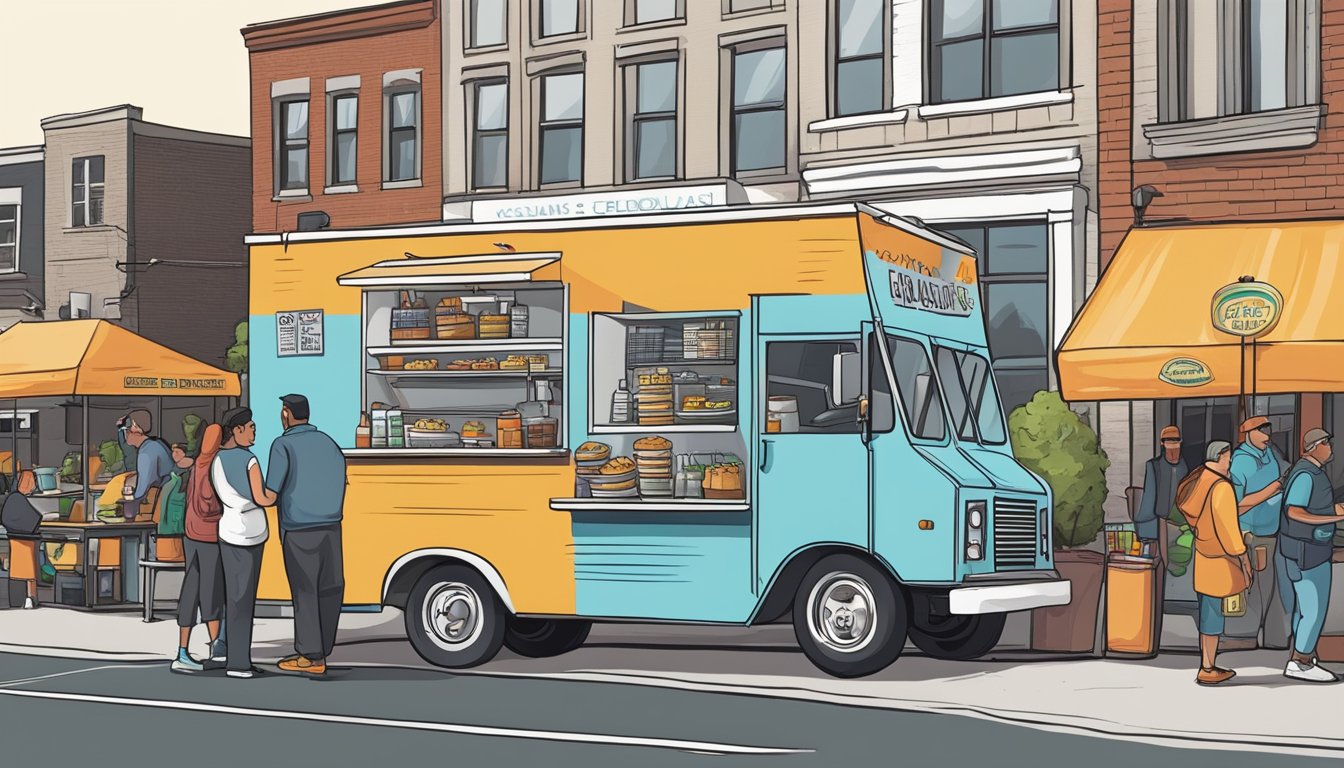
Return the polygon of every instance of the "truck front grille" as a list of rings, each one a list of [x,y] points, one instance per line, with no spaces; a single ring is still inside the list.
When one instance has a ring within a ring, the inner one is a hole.
[[[1037,521],[1038,510],[1034,501],[1019,499],[995,498],[993,512],[993,533],[994,563],[996,569],[1035,567],[1038,546]]]

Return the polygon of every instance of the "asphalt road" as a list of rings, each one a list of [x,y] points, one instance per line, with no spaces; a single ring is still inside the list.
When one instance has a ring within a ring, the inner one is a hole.
[[[275,673],[251,680],[232,680],[214,672],[188,676],[169,673],[166,664],[133,664],[0,654],[0,751],[5,765],[226,766],[351,766],[389,768],[396,765],[529,766],[839,766],[862,765],[939,766],[1074,766],[1132,768],[1136,765],[1235,768],[1327,765],[1323,759],[1255,752],[1164,746],[1055,732],[952,715],[916,713],[749,696],[598,683],[391,668],[334,668],[325,680],[299,679]]]

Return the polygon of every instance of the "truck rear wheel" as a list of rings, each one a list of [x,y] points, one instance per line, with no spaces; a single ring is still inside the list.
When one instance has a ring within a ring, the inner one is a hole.
[[[946,611],[945,606],[939,607],[936,601],[926,594],[913,596],[909,635],[915,646],[930,657],[947,660],[969,660],[978,658],[988,653],[998,644],[1006,622],[1006,614],[998,613],[975,615],[954,615]]]
[[[411,591],[404,616],[409,640],[419,655],[429,663],[446,668],[466,668],[483,664],[494,658],[503,645],[507,618],[507,612],[497,595],[483,577],[472,568],[458,564],[445,564],[432,569],[422,576]]]
[[[543,658],[557,656],[577,649],[585,642],[591,628],[591,622],[577,619],[554,620],[512,617],[508,622],[504,640],[505,646],[518,655],[534,658]]]
[[[795,598],[793,620],[796,638],[805,654],[820,670],[837,677],[850,678],[873,674],[887,667],[900,656],[907,638],[908,608],[902,591],[890,576],[868,562],[849,555],[833,555],[823,559],[807,573]]]

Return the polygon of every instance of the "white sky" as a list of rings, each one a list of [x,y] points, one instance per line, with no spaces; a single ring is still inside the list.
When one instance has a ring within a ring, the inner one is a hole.
[[[248,55],[239,30],[252,23],[375,4],[382,0],[0,0],[0,73],[0,147],[42,143],[39,121],[44,117],[126,103],[143,107],[145,120],[188,128],[242,135],[248,135]]]

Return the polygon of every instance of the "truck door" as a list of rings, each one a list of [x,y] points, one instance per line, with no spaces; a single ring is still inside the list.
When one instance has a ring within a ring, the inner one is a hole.
[[[758,334],[757,339],[757,405],[753,420],[755,477],[754,570],[758,594],[782,562],[799,548],[818,543],[844,543],[867,549],[869,540],[869,454],[859,420],[857,397],[847,403],[833,388],[833,374],[838,355],[858,373],[862,359],[862,337],[857,328],[850,334]]]

